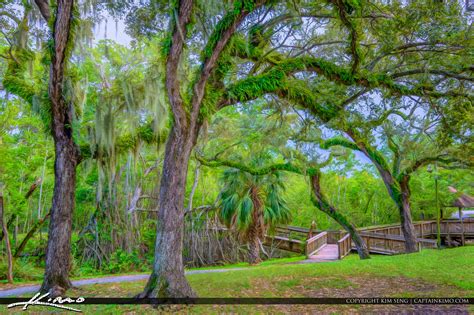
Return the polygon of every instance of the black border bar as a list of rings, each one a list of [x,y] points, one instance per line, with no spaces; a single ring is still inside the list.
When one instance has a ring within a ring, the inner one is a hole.
[[[399,298],[391,297],[369,298],[306,298],[308,297],[294,298],[118,298],[96,297],[89,298],[85,297],[83,302],[79,303],[66,303],[60,304],[66,306],[93,305],[138,305],[142,304],[155,305],[321,305],[326,304],[355,305],[359,304],[374,305],[388,305],[392,304],[401,305],[453,305],[474,304],[474,298],[454,298],[450,297],[442,298]],[[6,305],[21,302],[28,302],[30,298],[18,298],[0,298],[0,305]],[[75,301],[78,298],[70,298]]]

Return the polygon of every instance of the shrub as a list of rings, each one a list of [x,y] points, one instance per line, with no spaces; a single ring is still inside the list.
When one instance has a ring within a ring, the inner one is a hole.
[[[143,271],[148,269],[147,263],[144,259],[140,258],[137,251],[132,251],[130,254],[125,251],[121,250],[117,250],[112,254],[108,265],[104,266],[105,271],[111,273],[115,273],[131,271]]]
[[[38,281],[42,280],[43,274],[43,270],[35,266],[32,262],[25,259],[19,259],[14,261],[13,270],[14,281]],[[6,258],[0,258],[0,280],[6,280],[7,270],[7,262]]]

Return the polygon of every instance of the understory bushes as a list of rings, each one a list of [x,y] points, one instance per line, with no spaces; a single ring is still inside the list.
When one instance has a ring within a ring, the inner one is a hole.
[[[199,213],[194,215],[190,215],[186,218],[185,223],[184,247],[183,258],[185,266],[190,267],[198,267],[212,265],[219,265],[239,262],[244,260],[246,253],[246,247],[241,245],[235,234],[220,224],[215,213]]]
[[[43,274],[43,269],[39,267],[30,259],[22,258],[24,259],[19,259],[15,260],[14,264],[13,273],[14,281],[38,281],[42,280]],[[0,258],[0,280],[6,280],[7,270],[7,263],[6,256]]]
[[[101,241],[101,246],[95,247],[91,246],[95,241],[94,235],[73,233],[72,238],[72,252],[73,258],[71,277],[79,277],[108,274],[135,272],[150,272],[153,261],[153,252],[155,237],[155,221],[145,220],[141,226],[140,235],[132,247],[130,243],[126,248],[118,248],[106,255],[99,255],[102,246],[106,247],[107,235],[101,235],[100,229],[97,236]],[[195,213],[186,217],[185,224],[183,259],[186,268],[213,266],[245,262],[248,250],[246,246],[238,237],[236,232],[222,225],[214,211]],[[14,261],[14,275],[15,281],[36,281],[41,280],[44,270],[44,249],[46,245],[47,234],[43,231],[41,237],[39,233],[30,239],[21,257]],[[261,259],[265,260],[270,258],[285,257],[289,255],[274,248],[264,248],[261,252]],[[5,258],[0,258],[0,280],[5,280],[7,266]],[[84,256],[87,244],[94,255]],[[3,242],[0,246],[0,251],[4,250]]]

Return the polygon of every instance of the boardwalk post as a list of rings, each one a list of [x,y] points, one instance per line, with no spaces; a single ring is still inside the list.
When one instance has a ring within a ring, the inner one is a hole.
[[[460,207],[458,208],[459,214],[461,225],[461,243],[463,247],[465,244],[465,235],[464,222],[462,212],[462,208]]]

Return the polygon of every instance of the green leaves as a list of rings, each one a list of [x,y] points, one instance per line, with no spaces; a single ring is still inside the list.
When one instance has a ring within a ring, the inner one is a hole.
[[[236,0],[233,4],[233,9],[226,13],[224,17],[220,20],[214,29],[205,47],[202,52],[202,59],[206,59],[210,57],[215,48],[217,44],[224,32],[231,28],[234,23],[236,23],[239,18],[241,18],[244,13],[248,13],[252,11],[255,7],[255,0]]]
[[[245,195],[240,202],[239,206],[237,226],[242,230],[244,230],[249,226],[251,219],[252,211],[254,211],[257,209],[254,209],[253,202],[249,194],[245,194]]]
[[[223,221],[228,226],[234,226],[245,236],[249,229],[253,228],[257,225],[261,235],[264,235],[267,228],[279,224],[287,223],[291,219],[290,210],[286,207],[286,202],[282,196],[284,189],[284,180],[279,172],[272,172],[268,174],[260,175],[253,175],[239,169],[231,168],[224,171],[221,180],[223,186],[219,195],[219,215]],[[260,226],[261,223],[256,221],[262,215],[264,219],[264,226]],[[252,164],[259,163],[255,159]]]

